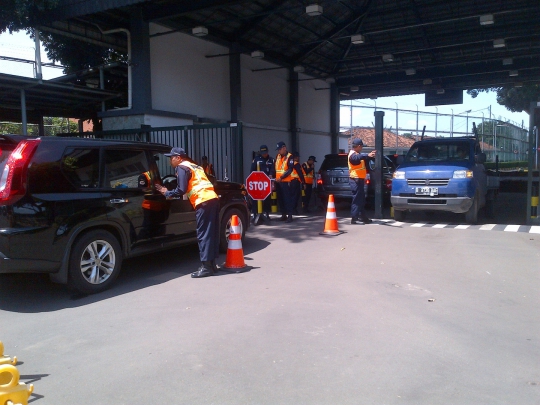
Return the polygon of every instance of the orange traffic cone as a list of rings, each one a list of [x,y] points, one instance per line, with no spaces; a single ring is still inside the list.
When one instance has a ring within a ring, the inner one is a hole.
[[[323,232],[320,233],[320,235],[326,235],[335,236],[340,234],[344,232],[339,231],[338,226],[337,217],[335,208],[334,197],[333,195],[329,195],[327,211],[325,225]]]
[[[226,261],[221,269],[244,269],[247,267],[244,260],[239,222],[237,215],[233,215],[231,219],[231,223],[228,244],[228,248],[226,256]],[[240,272],[239,270],[234,272]]]

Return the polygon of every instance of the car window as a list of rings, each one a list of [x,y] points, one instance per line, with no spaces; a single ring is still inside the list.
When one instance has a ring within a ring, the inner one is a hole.
[[[97,188],[99,185],[99,148],[68,148],[65,152],[62,158],[62,162],[61,169],[66,178],[77,188]]]
[[[104,153],[105,169],[105,188],[139,188],[139,181],[145,178],[145,173],[150,175],[148,162],[145,151],[141,150],[105,149]]]
[[[175,176],[175,172],[171,165],[170,166],[170,161],[169,157],[165,156],[163,152],[152,152],[153,158],[157,167],[159,178],[162,178],[166,176],[171,175]]]
[[[469,160],[469,144],[466,142],[460,142],[450,143],[446,142],[439,144],[435,143],[415,145],[410,149],[405,158],[406,162],[437,161],[439,162],[461,160]]]
[[[330,170],[338,168],[344,168],[344,167],[348,168],[347,159],[347,155],[338,155],[340,156],[336,156],[326,157],[323,162],[321,166],[320,170],[324,171],[325,170]]]

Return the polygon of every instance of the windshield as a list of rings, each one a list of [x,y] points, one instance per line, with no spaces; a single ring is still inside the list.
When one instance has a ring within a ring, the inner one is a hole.
[[[469,161],[469,144],[465,142],[457,142],[453,143],[445,142],[440,144],[434,143],[427,143],[415,145],[411,148],[405,158],[405,162],[420,162],[425,161],[442,162]]]

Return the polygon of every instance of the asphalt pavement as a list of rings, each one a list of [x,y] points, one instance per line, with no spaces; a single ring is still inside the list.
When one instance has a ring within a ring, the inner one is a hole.
[[[251,228],[242,247],[250,271],[238,274],[219,273],[216,277],[193,279],[188,276],[199,264],[196,245],[125,261],[123,271],[112,290],[92,296],[73,295],[62,286],[51,284],[45,275],[0,275],[0,336],[7,355],[17,355],[22,382],[32,382],[35,386],[30,403],[37,405],[90,404],[380,404],[540,405],[540,235],[528,233],[486,232],[477,229],[413,227],[414,222],[396,225],[389,220],[362,226],[348,225],[347,206],[339,205],[338,212],[341,236],[321,236],[325,213],[298,218],[291,225],[275,221]]]

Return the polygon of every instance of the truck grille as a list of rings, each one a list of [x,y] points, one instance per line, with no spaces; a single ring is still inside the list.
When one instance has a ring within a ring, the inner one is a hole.
[[[449,182],[449,179],[407,179],[407,184],[410,186],[447,186]]]

